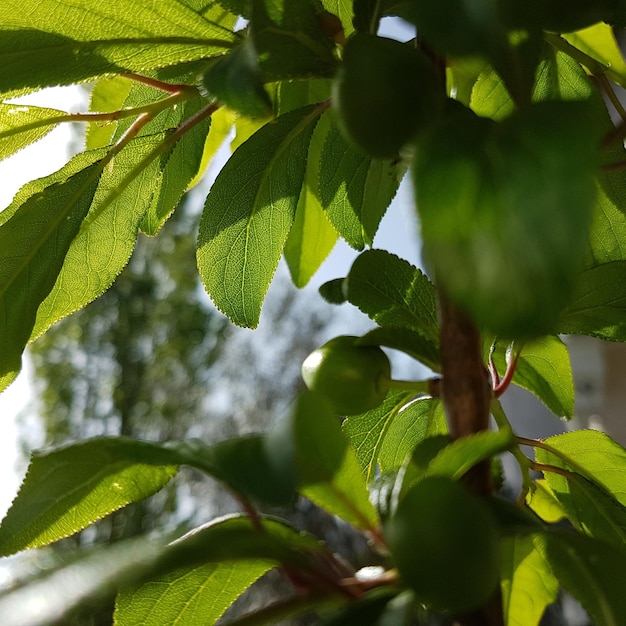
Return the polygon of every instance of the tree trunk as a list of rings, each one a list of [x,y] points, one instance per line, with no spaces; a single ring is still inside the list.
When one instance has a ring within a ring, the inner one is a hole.
[[[443,379],[442,388],[442,396],[451,436],[454,439],[489,429],[490,402],[492,394],[488,373],[483,363],[481,339],[478,330],[469,317],[455,306],[440,291],[439,296],[439,309],[441,329],[440,340]],[[488,605],[470,614],[456,618],[458,626],[503,626],[502,601],[499,589]],[[493,492],[490,463],[486,461],[473,467],[463,478],[465,486],[477,495],[488,496]]]

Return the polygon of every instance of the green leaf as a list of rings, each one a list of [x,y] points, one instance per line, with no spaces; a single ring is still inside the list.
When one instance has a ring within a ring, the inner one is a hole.
[[[321,156],[319,179],[320,187],[319,192],[322,205],[334,227],[350,246],[358,250],[371,245],[381,220],[396,193],[405,168],[403,164],[375,159],[358,151],[345,139],[333,120],[325,140]]]
[[[626,261],[626,173],[622,170],[615,170],[601,173],[599,177],[598,193],[590,233],[590,256],[589,267],[601,265],[615,261]],[[622,149],[617,156],[616,161],[626,157]]]
[[[371,530],[377,527],[376,514],[369,500],[366,486],[356,454],[341,429],[340,422],[322,397],[312,392],[305,392],[299,396],[290,412],[277,422],[267,436],[266,451],[276,475],[283,475],[297,485],[301,493],[317,505],[342,518],[358,528]]]
[[[593,123],[589,125],[590,110],[585,102],[542,102],[520,110],[498,124],[475,116],[459,107],[421,143],[414,164],[414,177],[424,243],[424,257],[441,285],[455,302],[470,313],[479,326],[505,337],[530,337],[554,332],[559,312],[567,301],[585,250],[595,194],[596,136]]]
[[[200,171],[207,137],[212,126],[212,116],[207,118],[186,132],[161,158],[159,164],[158,187],[146,212],[141,223],[141,230],[148,235],[155,235],[179,204],[184,194],[190,186]],[[192,101],[182,105],[180,115],[185,119],[201,112],[204,104],[200,101]]]
[[[265,75],[273,79],[279,79],[331,75],[337,63],[333,54],[334,42],[322,29],[322,25],[318,19],[316,2],[309,0],[252,0],[251,27],[251,34],[261,62],[261,67]]]
[[[606,67],[605,73],[609,79],[626,88],[626,64],[612,28],[607,23],[598,23],[590,27],[575,32],[563,34],[563,38],[576,48],[600,63]],[[597,68],[588,68],[593,71]]]
[[[4,159],[43,137],[55,127],[66,115],[63,111],[27,105],[17,104],[0,103],[0,160]]]
[[[80,226],[91,205],[102,171],[102,165],[95,161],[94,154],[81,157],[43,181],[32,182],[16,195],[13,204],[0,214],[0,331],[0,390],[6,387],[20,371],[22,352],[32,332],[39,306],[48,295],[64,262],[68,249],[79,231]]]
[[[313,134],[307,160],[307,166],[304,182],[297,205],[295,221],[287,239],[284,250],[285,258],[289,268],[292,280],[297,287],[303,287],[307,284],[331,251],[338,238],[338,234],[329,222],[320,202],[318,192],[319,170],[322,139],[327,132],[329,120],[328,116],[322,116]]]
[[[413,392],[391,389],[382,404],[377,408],[362,415],[350,416],[344,420],[342,427],[349,439],[363,470],[366,482],[369,483],[374,478],[381,449],[387,432],[398,411],[414,396]]]
[[[546,441],[551,450],[558,450],[571,459],[569,462],[547,449],[537,449],[536,455],[538,460],[552,466],[569,468],[569,472],[567,476],[554,472],[544,471],[545,478],[551,494],[558,502],[573,525],[582,532],[620,547],[626,545],[626,511],[623,479],[618,479],[616,475],[620,470],[623,477],[623,469],[626,464],[626,450],[613,442],[605,435],[597,436],[587,434],[595,431],[576,431],[581,433],[563,447],[563,440],[552,438]],[[611,471],[610,478],[604,478],[606,471]],[[594,450],[587,450],[590,445],[594,445]]]
[[[563,506],[568,518],[577,529],[588,535],[615,545],[621,549],[626,543],[626,507],[622,505],[610,494],[601,487],[573,472],[565,481],[547,479],[556,498]]]
[[[336,16],[340,19],[343,29],[345,37],[350,36],[354,31],[353,21],[352,0],[322,0],[322,6],[330,13]]]
[[[233,110],[252,118],[259,118],[270,117],[272,110],[272,105],[269,97],[264,87],[261,72],[256,54],[251,39],[247,39],[227,55],[212,62],[207,71],[202,75],[202,84],[209,94]]]
[[[385,327],[373,329],[363,336],[362,340],[375,345],[384,346],[404,352],[431,369],[435,372],[439,372],[441,368],[439,347],[438,342],[432,339],[424,337],[424,335],[417,331],[408,330],[401,327]]]
[[[283,250],[286,239],[294,220],[299,197],[304,179],[307,154],[312,133],[321,111],[319,107],[311,106],[288,113],[266,125],[240,146],[220,172],[207,198],[200,224],[198,243],[198,264],[204,286],[218,308],[236,324],[247,327],[254,327],[258,324],[261,306]]]
[[[100,438],[42,453],[33,453],[27,474],[16,498],[0,526],[0,554],[5,556],[28,548],[42,546],[75,533],[102,517],[131,503],[145,498],[161,489],[177,472],[171,453],[151,444],[120,438],[112,439]]]
[[[428,475],[445,476],[458,480],[470,469],[478,463],[510,449],[515,443],[515,438],[512,431],[502,429],[495,432],[483,431],[464,437],[456,439],[440,451],[433,459],[428,466]],[[403,489],[407,488],[403,484]]]
[[[538,479],[534,481],[531,489],[527,495],[526,501],[530,509],[536,513],[541,519],[549,523],[556,523],[566,518],[566,514],[562,506],[557,499],[545,479]]]
[[[554,574],[564,588],[579,601],[595,624],[602,626],[620,626],[626,613],[626,596],[623,592],[623,582],[626,578],[626,552],[600,541],[573,533],[551,533],[545,535],[547,560]]]
[[[427,438],[435,435],[448,433],[442,403],[437,399],[426,397],[422,397],[407,405],[395,415],[385,434],[381,447],[379,458],[380,467],[383,472],[401,467],[409,455],[418,444]]]
[[[295,567],[307,567],[311,560],[321,556],[323,549],[317,539],[272,519],[263,519],[261,528],[255,527],[248,518],[240,516],[228,516],[196,529],[168,546],[157,540],[132,539],[84,553],[75,562],[58,568],[31,583],[0,595],[0,613],[3,618],[3,626],[51,626],[64,619],[69,611],[93,599],[110,597],[119,589],[155,579],[164,573],[184,567],[193,568],[201,564],[239,561],[243,572],[247,563],[263,561],[275,564],[282,563]],[[332,599],[332,594],[325,594]]]
[[[383,327],[407,328],[416,331],[438,347],[439,324],[438,325],[435,287],[421,271],[404,260],[386,251],[373,249],[365,251],[356,258],[347,276],[345,289],[348,301],[357,307],[379,325]]]
[[[98,81],[93,87],[90,98],[90,112],[110,112],[122,109],[134,82],[122,76],[117,76],[112,78],[104,78]],[[87,150],[102,148],[112,143],[112,139],[117,127],[117,123],[99,124],[87,124],[86,135],[86,146]]]
[[[532,92],[533,103],[549,100],[593,100],[599,111],[604,107],[602,100],[590,79],[578,62],[569,56],[550,47],[546,46],[536,71],[535,81]],[[470,101],[472,110],[479,115],[501,121],[514,112],[515,105],[500,76],[493,68],[487,67],[478,77],[473,87]]]
[[[104,168],[89,211],[69,247],[54,286],[39,308],[31,339],[36,338],[57,321],[89,303],[108,288],[128,261],[136,242],[139,225],[160,183],[160,170],[158,160],[154,160],[138,172],[132,170],[145,159],[159,149],[166,137],[165,132],[154,135],[134,139],[113,159],[113,166]],[[23,198],[39,180],[25,186],[14,199],[14,203],[21,203]]]
[[[124,590],[116,597],[115,622],[116,626],[160,626],[179,623],[189,626],[202,626],[215,623],[238,596],[258,578],[272,567],[272,563],[265,561],[239,561],[222,563],[208,564],[174,570],[154,578],[137,588]]]
[[[576,472],[591,481],[601,486],[620,502],[622,506],[626,506],[626,490],[624,486],[624,476],[626,472],[626,449],[602,432],[593,430],[579,430],[547,438],[544,442],[550,449],[536,448],[536,457],[539,462],[567,468]],[[554,491],[554,484],[563,485],[564,477],[550,473],[546,477],[548,483]],[[551,451],[556,451],[558,455]]]
[[[547,336],[524,343],[518,360],[513,379],[514,383],[537,396],[556,416],[570,418],[574,415],[574,384],[568,349],[558,336]],[[493,361],[502,376],[506,370],[506,350],[498,346],[493,353]],[[517,347],[513,343],[513,351]]]
[[[90,0],[6,0],[3,5],[3,17],[0,29],[0,93],[15,95],[47,86],[64,85],[81,82],[106,74],[130,72],[142,72],[221,54],[239,37],[228,29],[204,19],[180,2],[153,3],[147,0],[111,0],[94,11]]]
[[[502,584],[503,612],[506,626],[538,626],[546,608],[556,600],[559,588],[559,584],[552,573],[547,562],[545,540],[541,534],[505,537],[501,543],[502,567]]]
[[[611,341],[626,341],[626,318],[623,313],[626,308],[626,261],[614,261],[590,268],[582,272],[576,279],[573,292],[569,302],[563,311],[559,323],[559,331],[564,333],[588,335]]]
[[[168,442],[164,447],[177,453],[177,463],[189,465],[206,473],[226,485],[239,496],[255,499],[273,506],[285,506],[293,503],[297,497],[294,486],[284,475],[275,473],[273,464],[267,455],[265,437],[261,435],[249,435],[222,441],[209,445],[199,440],[187,440],[180,442]]]

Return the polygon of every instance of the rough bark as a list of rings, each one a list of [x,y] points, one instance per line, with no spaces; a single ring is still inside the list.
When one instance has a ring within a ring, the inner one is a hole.
[[[439,299],[439,308],[441,329],[440,340],[443,380],[442,385],[442,396],[451,436],[454,439],[472,434],[489,428],[490,402],[492,393],[487,371],[483,363],[481,339],[477,328],[470,318],[451,303],[440,292]],[[456,624],[460,626],[503,626],[502,599],[498,589],[489,604],[470,614],[457,617]],[[471,469],[464,477],[464,482],[468,489],[481,496],[489,496],[493,490],[489,462],[483,462]]]

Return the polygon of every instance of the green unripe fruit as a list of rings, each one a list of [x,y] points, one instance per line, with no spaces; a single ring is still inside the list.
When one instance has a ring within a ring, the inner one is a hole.
[[[352,415],[364,413],[378,406],[383,402],[388,390],[387,382],[391,374],[391,367],[388,357],[378,346],[364,346],[355,344],[359,337],[349,336],[338,336],[311,353],[302,364],[302,377],[308,388],[319,393],[325,397],[339,415]]]
[[[499,544],[496,524],[484,503],[450,478],[434,476],[422,480],[408,490],[394,514],[385,525],[385,538],[395,564],[402,578],[413,590],[418,599],[432,609],[460,613],[474,609],[486,603],[494,593],[499,581]]]
[[[364,33],[358,33],[350,38],[344,50],[343,63],[333,83],[333,103],[337,110],[341,129],[358,148],[377,158],[395,158],[403,146],[412,140],[419,129],[431,121],[443,99],[443,92],[432,64],[424,55],[409,45],[390,39]]]

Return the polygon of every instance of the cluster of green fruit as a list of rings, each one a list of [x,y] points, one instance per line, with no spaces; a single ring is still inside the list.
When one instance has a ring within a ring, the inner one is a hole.
[[[413,591],[418,600],[433,609],[459,613],[473,609],[485,603],[496,590],[499,579],[499,541],[497,527],[487,506],[482,499],[471,494],[459,483],[447,477],[433,476],[423,479],[409,488],[384,526],[384,536],[394,564],[403,580]],[[390,361],[380,347],[360,344],[355,336],[338,336],[312,352],[303,363],[302,374],[307,387],[325,397],[338,415],[354,415],[374,409],[383,402],[391,381]]]

